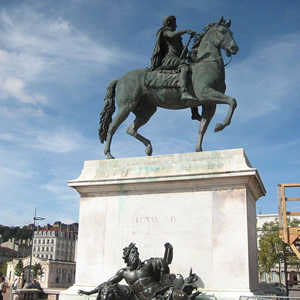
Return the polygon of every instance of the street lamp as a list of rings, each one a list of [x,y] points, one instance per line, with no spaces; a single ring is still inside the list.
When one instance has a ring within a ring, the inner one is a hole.
[[[37,217],[36,214],[37,208],[35,208],[35,214],[33,218],[34,221],[33,226],[32,238],[31,249],[30,261],[29,268],[29,279],[28,283],[31,282],[31,271],[32,265],[33,249],[33,243],[34,237],[35,225],[35,221],[38,220],[42,220],[46,219],[42,217]]]

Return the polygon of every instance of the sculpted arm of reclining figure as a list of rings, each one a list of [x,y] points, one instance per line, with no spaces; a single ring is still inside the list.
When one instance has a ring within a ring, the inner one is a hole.
[[[104,282],[99,285],[94,289],[90,291],[78,290],[78,295],[83,295],[83,294],[87,295],[91,295],[99,292],[105,285],[110,284],[114,284],[118,283],[124,278],[123,275],[124,269],[120,269],[116,274],[116,275],[109,279],[108,281]]]

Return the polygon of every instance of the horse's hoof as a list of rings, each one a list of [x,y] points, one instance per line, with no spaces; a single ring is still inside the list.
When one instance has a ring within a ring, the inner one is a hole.
[[[224,125],[221,123],[217,123],[215,128],[214,131],[214,132],[218,132],[223,130],[224,129]]]
[[[149,145],[145,148],[145,153],[149,156],[151,156],[153,151],[152,147],[153,146]]]
[[[110,154],[112,153],[106,153],[107,159],[115,159],[115,157]]]
[[[192,114],[191,119],[193,120],[197,120],[201,122],[202,116],[198,113],[196,114]]]

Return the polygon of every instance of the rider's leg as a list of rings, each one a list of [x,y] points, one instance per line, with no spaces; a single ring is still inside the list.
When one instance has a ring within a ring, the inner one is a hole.
[[[189,80],[188,75],[189,77],[189,66],[185,64],[182,64],[180,67],[180,84],[182,91],[182,95],[181,99],[184,100],[197,100],[196,98],[191,95],[188,91],[188,86]]]

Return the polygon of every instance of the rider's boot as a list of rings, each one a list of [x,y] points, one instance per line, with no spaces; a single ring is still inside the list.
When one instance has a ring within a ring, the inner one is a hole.
[[[197,98],[193,97],[188,91],[188,78],[189,68],[187,65],[183,65],[181,69],[180,76],[182,96],[181,94],[181,100],[186,101],[186,100],[191,101],[197,101]]]
[[[198,101],[197,98],[193,97],[188,91],[186,88],[183,88],[182,91],[181,100],[185,101],[184,100],[194,101]]]

